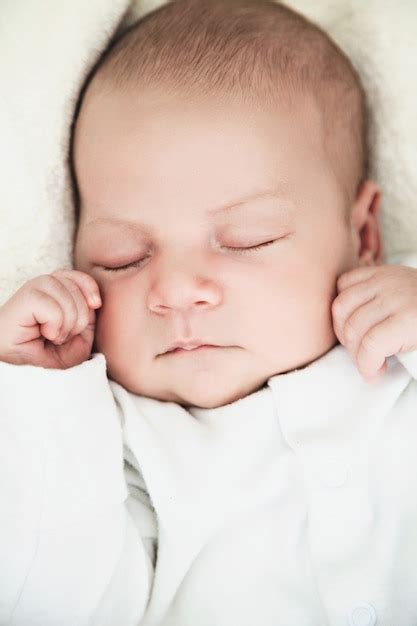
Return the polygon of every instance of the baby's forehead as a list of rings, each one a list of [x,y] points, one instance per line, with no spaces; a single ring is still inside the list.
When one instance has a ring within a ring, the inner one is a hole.
[[[192,101],[206,95],[234,94],[256,106],[285,104],[289,107],[299,97],[312,94],[317,102],[323,128],[323,139],[331,161],[346,189],[353,190],[365,167],[366,142],[360,81],[348,59],[324,31],[298,13],[279,3],[256,3],[240,0],[225,3],[218,0],[199,2],[180,2],[168,3],[135,23],[111,43],[91,73],[92,82],[100,85],[100,90],[120,89],[138,94],[151,85],[157,95],[164,94],[166,98],[179,95]],[[319,121],[312,120],[309,128],[319,128]]]
[[[323,159],[321,118],[315,102],[298,96],[293,105],[285,110],[286,125],[291,134],[280,140],[271,139],[272,127],[262,126],[262,140],[249,143],[252,134],[258,134],[258,114],[268,111],[272,126],[278,126],[278,108],[272,110],[259,102],[249,125],[249,110],[227,100],[221,100],[214,107],[213,99],[204,101],[205,113],[194,117],[192,111],[202,105],[203,100],[189,105],[183,116],[180,138],[177,144],[175,123],[165,123],[163,134],[153,106],[133,106],[130,112],[124,110],[118,99],[121,93],[125,102],[144,102],[145,95],[139,99],[137,94],[113,90],[103,94],[95,94],[95,104],[90,110],[88,123],[96,127],[94,135],[86,135],[77,145],[77,171],[85,206],[107,201],[104,205],[107,213],[116,214],[122,205],[132,205],[131,199],[134,195],[137,206],[159,206],[159,210],[174,211],[181,204],[196,206],[197,200],[208,209],[227,201],[227,196],[235,198],[252,187],[270,187],[286,176],[271,175],[272,170],[286,173],[288,181],[299,180],[304,176],[304,189],[311,189],[306,179],[307,171],[299,170],[303,163],[311,169],[314,160]],[[138,128],[145,129],[147,134],[131,132],[126,135],[117,135],[111,127],[109,120],[97,111],[106,109],[109,99],[115,99],[111,106],[116,124],[125,124],[127,116],[131,115]],[[188,136],[191,131],[191,116],[197,125],[208,118],[211,125],[206,129],[198,128],[193,130],[198,141],[193,144],[192,158],[185,158],[183,154],[189,150]],[[138,173],[142,178],[141,189],[135,187],[129,199],[122,189],[125,181],[130,177],[129,186]],[[124,150],[130,140],[135,141],[123,156],[124,176],[118,177],[121,161],[116,143]],[[162,166],[168,161],[163,148],[170,143],[168,154],[177,154],[171,165],[171,174]],[[160,114],[165,120],[169,119],[170,100],[165,99]],[[178,179],[190,188],[188,195],[182,194]],[[233,123],[233,133],[229,135],[227,125],[221,126],[224,119]],[[261,150],[243,153],[248,145],[255,146]],[[155,119],[142,119],[147,110]],[[313,181],[312,192],[322,183]],[[292,134],[299,124],[296,142]],[[316,140],[312,143],[313,128],[316,128]],[[151,101],[157,103],[156,96],[152,92]],[[226,118],[222,117],[222,111],[227,111]],[[174,109],[182,108],[176,102]],[[168,203],[167,195],[173,196]],[[328,168],[321,168],[326,174]],[[160,174],[154,176],[156,169]]]
[[[170,126],[165,120],[189,120],[188,125],[190,134],[195,123],[201,126],[211,126],[230,123],[237,119],[243,133],[245,126],[254,130],[258,124],[259,132],[264,132],[264,124],[267,119],[271,125],[282,123],[284,119],[293,129],[308,127],[309,132],[313,128],[320,129],[323,125],[323,115],[316,98],[312,92],[287,91],[285,95],[271,103],[255,96],[243,98],[237,94],[215,92],[190,99],[187,92],[177,93],[170,96],[155,86],[147,87],[140,85],[125,89],[106,88],[104,92],[98,87],[88,90],[85,96],[82,111],[87,110],[87,118],[91,124],[105,117],[108,124],[110,117],[121,126],[127,118],[136,126],[144,131],[147,124],[157,124],[155,131],[161,132],[163,127],[168,135],[175,132],[175,127]],[[224,142],[231,138],[224,133]],[[109,134],[112,128],[107,128]]]

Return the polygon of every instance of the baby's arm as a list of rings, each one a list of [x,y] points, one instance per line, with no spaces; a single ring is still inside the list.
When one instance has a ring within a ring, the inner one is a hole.
[[[121,419],[106,373],[105,356],[98,353],[89,360],[94,334],[94,301],[90,303],[95,287],[90,277],[78,272],[57,271],[54,275],[37,277],[22,286],[0,310],[0,625],[85,626],[138,625],[148,601],[153,573],[153,557],[148,537],[142,538],[143,521],[152,514],[145,500],[133,504],[139,493],[133,489],[125,475]]]
[[[122,435],[118,410],[107,379],[104,354],[94,354],[92,359],[72,368],[64,370],[42,368],[30,365],[17,365],[0,362],[0,484],[1,512],[0,535],[0,624],[26,626],[30,624],[73,626],[137,625],[146,610],[153,573],[153,564],[126,502],[128,493],[124,470]]]

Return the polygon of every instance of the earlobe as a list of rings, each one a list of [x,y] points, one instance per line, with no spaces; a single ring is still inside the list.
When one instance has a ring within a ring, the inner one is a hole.
[[[361,266],[370,266],[374,265],[374,256],[372,252],[373,251],[367,250],[360,256],[359,261]]]

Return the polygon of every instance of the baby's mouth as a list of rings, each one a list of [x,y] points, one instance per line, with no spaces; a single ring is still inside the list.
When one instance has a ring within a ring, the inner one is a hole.
[[[217,346],[208,344],[204,344],[194,348],[181,348],[179,347],[168,351],[162,354],[166,356],[185,355],[192,355],[204,353],[212,351],[221,347],[222,346]]]

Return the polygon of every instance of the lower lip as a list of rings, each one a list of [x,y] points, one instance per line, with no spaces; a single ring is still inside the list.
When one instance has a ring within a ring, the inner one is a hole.
[[[214,350],[220,346],[204,345],[190,350],[189,350],[178,348],[172,351],[166,353],[166,355],[174,355],[178,356],[188,354],[186,355],[199,354],[210,351]]]

